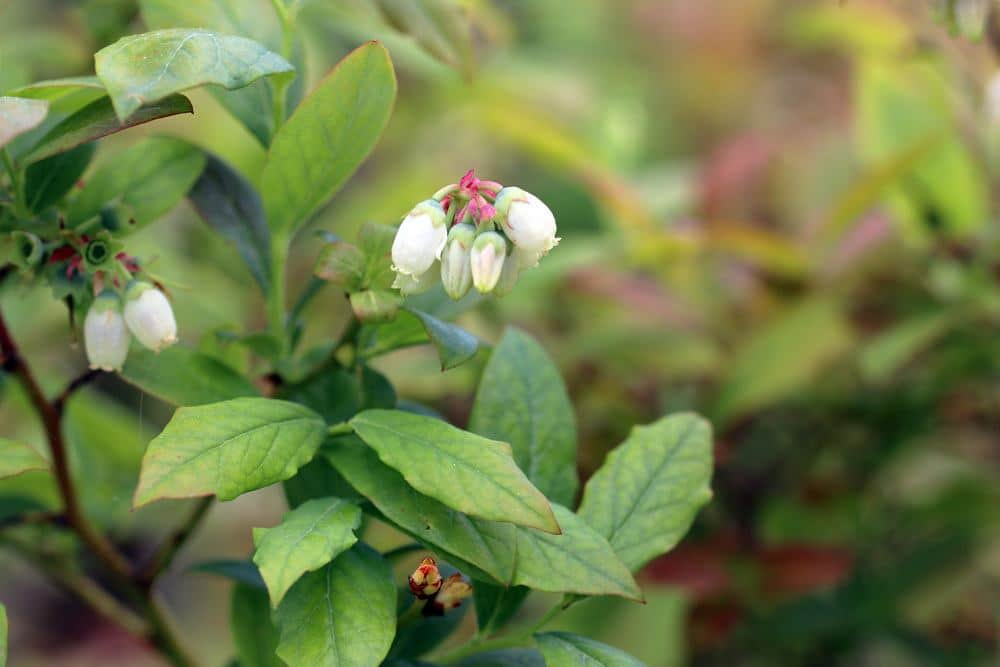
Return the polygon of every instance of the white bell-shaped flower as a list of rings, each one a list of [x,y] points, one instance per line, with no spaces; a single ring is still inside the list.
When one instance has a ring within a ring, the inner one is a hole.
[[[507,242],[499,233],[490,231],[480,234],[474,241],[470,255],[470,265],[473,284],[478,291],[485,294],[491,292],[496,285],[500,277],[507,252]]]
[[[127,287],[125,296],[124,319],[132,333],[144,346],[157,352],[177,342],[177,326],[172,309],[165,295],[148,282],[134,281]]]
[[[435,261],[429,269],[422,274],[415,276],[399,273],[397,273],[392,285],[392,287],[400,290],[401,294],[405,296],[424,293],[438,283],[441,272]]]
[[[113,290],[104,290],[95,299],[87,313],[84,323],[84,345],[90,368],[108,371],[116,371],[122,368],[128,353],[130,337],[122,312],[121,300]]]
[[[447,244],[441,259],[441,277],[444,289],[448,296],[455,300],[459,300],[468,292],[472,285],[471,258],[471,252],[476,233],[475,225],[464,223],[454,226],[449,233]]]
[[[497,195],[495,202],[497,213],[504,232],[514,245],[524,251],[524,255],[531,260],[530,266],[536,265],[539,259],[550,251],[560,240],[556,237],[556,223],[552,211],[537,197],[517,187],[505,187]]]
[[[394,239],[391,252],[392,256],[393,268],[397,273],[410,276],[423,275],[440,256],[447,239],[446,215],[440,203],[432,199],[417,204],[401,223]]]

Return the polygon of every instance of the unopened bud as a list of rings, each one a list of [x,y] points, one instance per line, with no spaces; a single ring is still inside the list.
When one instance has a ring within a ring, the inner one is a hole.
[[[419,276],[428,271],[435,260],[439,259],[447,238],[446,214],[440,203],[432,199],[417,204],[401,223],[394,239],[391,252],[394,271],[398,273],[411,276]]]
[[[554,215],[548,207],[534,195],[516,187],[505,187],[496,195],[496,209],[504,232],[514,245],[525,252],[533,266],[559,242]]]
[[[163,293],[148,282],[134,281],[126,288],[124,317],[129,329],[144,346],[154,351],[158,351],[177,342],[177,326],[171,306]]]
[[[493,290],[499,279],[507,252],[507,243],[503,236],[496,232],[485,232],[477,236],[473,244],[470,256],[470,265],[473,284],[478,291],[485,294]]]
[[[473,591],[472,585],[463,579],[461,574],[456,572],[444,580],[437,594],[428,604],[432,613],[439,615],[451,609],[459,607],[463,600],[471,596]]]
[[[444,289],[448,296],[455,300],[459,300],[468,292],[472,285],[471,259],[471,251],[475,238],[476,226],[469,224],[458,224],[453,227],[449,233],[446,247],[442,256],[441,265],[441,277]]]
[[[116,371],[121,369],[127,356],[130,338],[122,312],[121,300],[113,290],[106,289],[97,296],[87,313],[84,323],[84,341],[86,354],[91,368],[107,371]]]
[[[42,261],[44,253],[44,246],[42,241],[37,235],[27,232],[17,230],[12,233],[12,237],[14,244],[13,261],[22,269],[27,270],[37,265]]]
[[[419,599],[427,599],[438,593],[442,586],[442,578],[435,560],[431,556],[423,559],[419,565],[409,578],[409,587],[412,594]]]
[[[513,250],[505,259],[501,273],[493,292],[497,296],[502,297],[508,294],[513,290],[522,269],[520,255],[522,251],[515,247]]]

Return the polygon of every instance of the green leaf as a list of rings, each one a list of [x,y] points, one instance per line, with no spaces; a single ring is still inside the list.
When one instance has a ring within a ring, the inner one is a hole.
[[[609,541],[622,561],[635,572],[649,560],[670,550],[688,530],[697,512],[711,497],[712,451],[713,445],[710,423],[693,413],[680,413],[659,420],[647,426],[634,427],[628,438],[608,455],[604,464],[587,482],[578,515]]]
[[[483,636],[490,636],[503,627],[514,615],[531,592],[529,588],[522,586],[498,586],[490,582],[474,580],[473,586],[478,632]]]
[[[124,379],[144,391],[176,406],[191,406],[217,402],[240,397],[253,397],[259,393],[249,381],[230,367],[213,357],[179,345],[174,345],[157,353],[135,346],[131,349],[121,374]]]
[[[346,291],[352,292],[361,288],[365,272],[366,260],[365,256],[357,246],[341,241],[337,241],[325,245],[318,256],[314,274],[319,278],[330,282],[334,285],[342,288]]]
[[[395,317],[402,302],[402,297],[395,291],[384,289],[368,289],[350,294],[350,304],[355,316],[360,320],[367,323],[389,321]]]
[[[117,116],[124,121],[143,105],[197,86],[213,84],[232,89],[243,87],[264,76],[293,72],[292,65],[257,42],[241,37],[224,35],[201,29],[177,28],[127,36],[95,53],[96,73],[110,94]]]
[[[15,476],[27,471],[36,470],[49,470],[49,462],[33,448],[25,444],[0,437],[0,479]]]
[[[33,212],[41,212],[58,201],[70,191],[87,167],[95,151],[94,144],[85,144],[71,150],[29,165],[25,175],[25,199],[28,206]]]
[[[896,324],[875,336],[862,347],[858,356],[859,365],[864,378],[870,382],[878,383],[886,381],[922,351],[927,348],[947,332],[957,321],[956,313],[950,310],[931,312],[911,317]]]
[[[362,363],[361,368],[361,388],[362,404],[365,409],[371,408],[392,409],[396,407],[398,399],[394,388],[388,379],[381,373]]]
[[[272,619],[267,593],[259,588],[243,584],[237,584],[233,589],[230,615],[232,632],[240,667],[285,667],[284,663],[277,657],[276,652],[279,640],[279,633]]]
[[[318,571],[307,574],[289,591],[275,614],[282,633],[277,655],[290,665],[308,665],[312,667],[353,667],[359,665],[377,665],[386,656],[395,633],[396,621],[396,590],[391,569],[379,554],[364,544],[358,544]]]
[[[139,0],[144,23],[151,29],[181,28],[195,26],[224,34],[244,36],[257,41],[278,53],[282,47],[282,32],[276,15],[269,0],[186,0],[180,3],[173,0]],[[274,92],[269,79],[260,79],[245,87],[231,91],[210,87],[209,91],[217,101],[239,120],[264,147],[268,146],[275,129],[273,108]],[[300,40],[293,40],[291,60],[296,70],[296,77],[290,86],[288,108],[292,110],[300,98],[304,81],[304,60]]]
[[[442,371],[453,368],[472,358],[478,349],[478,339],[473,335],[458,326],[444,321],[418,310],[406,309],[419,319],[427,335],[438,351]]]
[[[209,154],[203,171],[188,194],[194,207],[206,223],[235,246],[265,295],[269,290],[270,234],[264,216],[263,205],[257,192],[245,178],[216,156]]]
[[[644,663],[618,649],[588,638],[566,632],[535,633],[534,638],[543,654],[547,667],[645,667]]]
[[[546,667],[545,661],[540,653],[534,649],[522,648],[512,648],[490,651],[476,654],[457,663],[459,667]]]
[[[6,609],[4,605],[0,602],[0,667],[6,667],[8,654],[8,619]]]
[[[212,574],[223,577],[258,590],[264,595],[265,605],[267,600],[265,583],[256,565],[250,561],[234,560],[216,560],[198,563],[189,567],[187,571]]]
[[[361,409],[362,398],[358,381],[344,369],[335,366],[327,369],[300,382],[288,385],[282,388],[280,397],[306,406],[316,411],[330,424],[346,421]]]
[[[365,264],[361,287],[390,288],[396,273],[392,270],[391,249],[397,229],[393,226],[369,222],[362,225],[359,235],[358,246],[365,258]]]
[[[470,76],[474,67],[474,53],[468,9],[451,0],[378,0],[378,5],[389,24],[403,33],[412,36],[420,46],[436,58],[462,71],[466,76]]]
[[[357,492],[325,458],[317,457],[301,468],[296,475],[283,483],[284,490],[289,507],[295,508],[312,499],[333,496],[359,503],[366,502],[364,498]]]
[[[338,190],[372,150],[388,121],[396,94],[396,80],[388,53],[379,43],[369,43],[348,54],[301,104],[274,137],[262,175],[263,192],[268,221],[273,230],[289,234],[308,220],[311,215]]]
[[[37,100],[18,97],[0,96],[0,148],[7,145],[14,138],[36,127],[42,123],[48,112],[48,102],[41,100]]]
[[[39,81],[23,86],[12,91],[12,94],[18,97],[49,101],[79,90],[83,87],[104,93],[105,89],[96,76],[79,76]]]
[[[71,149],[82,144],[158,119],[185,113],[194,113],[189,99],[181,95],[173,95],[142,107],[126,121],[122,122],[115,116],[111,101],[108,97],[102,97],[88,104],[70,115],[49,130],[23,159],[25,163],[35,162],[45,158]]]
[[[393,320],[383,323],[370,323],[363,325],[359,334],[358,345],[358,354],[364,359],[370,359],[395,350],[428,342],[428,336],[423,324],[420,319],[410,312],[403,310]]]
[[[253,560],[260,570],[270,594],[272,605],[276,607],[288,590],[303,574],[320,568],[354,545],[358,541],[354,533],[360,524],[361,512],[357,506],[339,498],[321,498],[308,501],[286,514],[279,525],[273,528],[254,528],[253,535],[256,550]]]
[[[554,502],[552,506],[563,532],[560,536],[523,528],[517,529],[517,563],[513,583],[537,590],[588,595],[615,595],[638,601],[642,601],[642,594],[628,568],[618,557],[608,541],[574,513]]]
[[[381,460],[401,473],[410,485],[419,491],[471,516],[523,525],[558,534],[559,525],[545,496],[529,482],[510,455],[509,445],[466,432],[439,420],[396,410],[365,410],[350,420],[350,424],[361,438],[378,453]]]
[[[109,202],[114,202],[121,212],[121,217],[128,220],[128,225],[117,231],[126,231],[139,228],[158,219],[183,199],[205,165],[206,159],[202,150],[185,141],[171,136],[151,136],[137,143],[106,161],[89,177],[83,189],[70,206],[67,217],[68,226],[74,227],[100,214],[103,207]]]
[[[350,485],[369,500],[385,520],[440,554],[446,555],[448,560],[467,573],[486,573],[477,578],[491,578],[501,583],[508,583],[512,580],[515,557],[514,529],[512,525],[471,518],[413,489],[399,473],[380,461],[377,454],[354,436],[333,438],[323,447],[322,454]]]
[[[220,500],[230,500],[244,493],[290,478],[298,469],[312,458],[325,436],[326,424],[318,414],[301,405],[266,398],[239,398],[201,406],[179,408],[162,432],[150,442],[143,460],[138,487],[135,492],[134,507],[139,507],[156,499],[189,497],[216,494]]]
[[[574,502],[578,485],[576,470],[576,420],[566,389],[558,370],[543,348],[527,334],[509,327],[493,352],[481,378],[470,420],[470,430],[490,438],[509,442],[518,465],[535,485],[552,500],[568,506]]]

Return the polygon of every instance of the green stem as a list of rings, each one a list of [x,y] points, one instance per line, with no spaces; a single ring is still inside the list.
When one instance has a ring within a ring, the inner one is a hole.
[[[283,232],[275,232],[271,240],[271,282],[267,300],[267,308],[269,327],[271,332],[281,344],[283,354],[285,349],[286,330],[285,323],[286,269],[289,242],[287,234]]]
[[[272,89],[274,97],[273,104],[273,114],[274,132],[278,131],[285,121],[287,98],[287,90],[294,77],[294,73],[289,75],[280,75],[272,79]],[[282,0],[272,0],[272,5],[278,17],[281,28],[282,38],[281,55],[287,60],[291,59],[294,35],[294,16],[290,15]]]
[[[482,652],[522,646],[530,641],[532,636],[546,625],[563,610],[563,603],[561,602],[552,608],[536,622],[523,630],[506,636],[492,639],[474,639],[465,645],[438,658],[434,662],[445,664],[455,663],[472,655]]]

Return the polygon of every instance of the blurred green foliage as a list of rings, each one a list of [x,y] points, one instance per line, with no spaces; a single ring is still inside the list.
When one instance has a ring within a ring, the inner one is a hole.
[[[482,302],[460,316],[462,325],[493,342],[511,321],[539,336],[558,361],[577,410],[584,476],[595,470],[631,424],[690,407],[710,416],[718,432],[716,498],[677,551],[647,566],[643,582],[663,584],[644,609],[596,600],[582,604],[560,625],[624,648],[652,665],[986,665],[997,658],[1000,587],[1000,230],[997,207],[1000,160],[1000,18],[995,8],[980,42],[951,35],[924,2],[789,0],[468,1],[412,3],[308,0],[299,3],[308,82],[364,39],[385,41],[401,76],[396,110],[374,155],[298,241],[291,262],[294,291],[308,284],[323,228],[350,239],[365,221],[394,222],[416,201],[472,166],[484,177],[520,183],[550,203],[564,241],[508,298]],[[265,316],[238,255],[183,207],[133,236],[134,249],[175,285],[182,338],[241,369],[246,352],[216,332],[260,330]],[[90,54],[122,35],[157,26],[170,3],[126,0],[0,2],[0,93],[39,79],[92,74]],[[120,540],[139,547],[158,522],[155,507],[133,516],[125,509],[144,444],[164,424],[170,408],[114,379],[104,379],[71,404],[69,434],[80,468],[93,482],[86,506]],[[212,94],[195,93],[197,119],[180,115],[157,127],[222,156],[253,182],[259,177],[267,126],[245,128],[229,116]],[[479,362],[427,379],[440,366],[431,349],[414,347],[377,362],[407,400],[421,401],[465,425]],[[66,376],[82,362],[70,348],[63,312],[45,296],[20,289],[9,314],[46,377]],[[264,40],[280,39],[267,2],[219,16],[190,1],[190,21]],[[344,325],[348,305],[325,291],[310,304],[301,349]],[[17,387],[0,374],[0,420],[22,441],[37,441]],[[36,664],[74,664],[49,652],[55,628],[12,628],[12,641],[35,647]],[[3,599],[43,618],[58,601],[32,599],[29,585],[5,579]],[[0,487],[43,507],[53,493],[29,473]],[[101,158],[142,141],[142,128],[108,139],[85,180],[99,174]],[[248,502],[238,520],[249,526],[261,507]],[[232,651],[217,637],[219,659]]]

